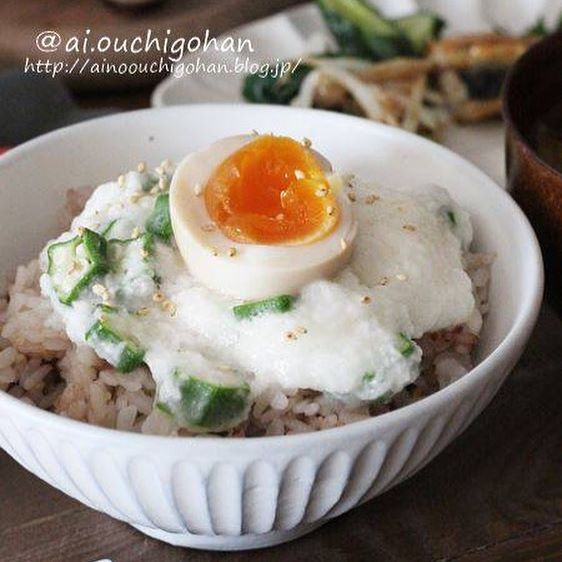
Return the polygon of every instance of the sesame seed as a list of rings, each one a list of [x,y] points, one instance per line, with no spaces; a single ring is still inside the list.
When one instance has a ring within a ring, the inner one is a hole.
[[[307,328],[306,328],[302,326],[299,326],[294,330],[298,333],[303,334],[307,334],[308,332]]]
[[[282,213],[278,213],[280,214],[276,215],[275,219],[279,221],[283,220],[285,217],[286,216]]]
[[[296,179],[301,180],[305,178],[306,177],[305,173],[301,170],[300,169],[296,169],[294,172]]]
[[[156,195],[159,191],[159,187],[157,186],[155,186],[151,188],[149,192],[152,195]]]
[[[144,307],[137,310],[136,310],[135,314],[138,316],[145,316],[149,314],[150,310],[149,308],[145,307]]]
[[[137,203],[138,201],[142,196],[143,195],[139,192],[136,192],[129,196],[128,201],[133,204]]]
[[[213,223],[209,223],[201,226],[201,230],[205,232],[212,232],[216,230],[216,225]]]
[[[78,234],[81,236],[83,236],[85,231],[85,228],[83,227],[79,227],[78,230]]]
[[[367,304],[371,303],[371,297],[367,295],[366,295],[362,297],[361,301],[363,304]]]
[[[121,174],[118,178],[118,184],[120,187],[124,187],[125,183],[126,183],[126,179],[125,175]]]
[[[323,197],[329,194],[329,189],[326,187],[320,187],[315,191],[315,195],[318,197]]]
[[[399,273],[400,274],[396,274],[396,279],[400,281],[405,281],[407,280],[407,276],[405,274]]]
[[[380,199],[380,197],[372,194],[365,197],[364,202],[365,204],[370,205],[374,204],[374,203]]]
[[[347,241],[343,238],[341,238],[340,241],[340,245],[342,250],[346,250],[348,246]]]
[[[289,341],[296,340],[297,338],[297,337],[294,332],[293,332],[290,331],[285,334],[285,339]]]
[[[348,199],[352,202],[356,202],[356,194],[351,192],[347,194]]]
[[[203,190],[203,188],[201,184],[200,183],[196,183],[194,186],[194,192],[196,196],[200,196],[202,194]]]
[[[164,301],[165,298],[164,294],[160,291],[156,291],[152,296],[152,300],[155,302],[160,302]]]
[[[230,247],[228,251],[228,255],[229,257],[233,257],[237,255],[237,249],[233,247]]]
[[[150,254],[145,248],[141,249],[140,254],[142,258],[148,258]]]
[[[139,227],[137,226],[135,227],[134,227],[131,233],[131,238],[135,239],[139,237],[141,233],[141,231]]]
[[[218,256],[219,254],[218,250],[214,247],[213,247],[210,249],[213,256]]]
[[[167,299],[162,303],[162,308],[166,311],[172,316],[176,313],[177,309],[176,305],[171,301],[171,300]]]
[[[146,170],[146,163],[143,161],[142,161],[138,163],[137,167],[137,171],[140,173],[144,173]]]
[[[310,148],[312,146],[312,142],[309,138],[305,137],[303,139],[303,144],[306,148]]]
[[[416,231],[416,226],[411,224],[405,224],[402,226],[403,230],[404,230],[412,232]]]
[[[387,285],[389,281],[388,277],[384,276],[379,280],[379,282],[378,284],[382,286],[386,286]]]
[[[104,297],[108,295],[108,291],[106,287],[99,283],[97,283],[92,286],[92,290],[94,294],[103,298]]]
[[[167,178],[161,177],[159,180],[158,185],[159,189],[163,191],[166,189],[167,185]]]
[[[327,209],[327,214],[330,216],[334,216],[336,213],[336,208],[332,206],[328,206]]]

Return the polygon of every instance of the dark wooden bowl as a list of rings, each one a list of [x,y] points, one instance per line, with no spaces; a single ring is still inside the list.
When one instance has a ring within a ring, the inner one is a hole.
[[[503,113],[506,124],[506,165],[508,188],[533,224],[539,238],[544,255],[550,282],[550,291],[561,295],[562,255],[562,175],[537,155],[536,127],[538,119],[554,106],[562,103],[562,34],[554,34],[537,43],[526,52],[511,69],[505,84],[503,98]]]

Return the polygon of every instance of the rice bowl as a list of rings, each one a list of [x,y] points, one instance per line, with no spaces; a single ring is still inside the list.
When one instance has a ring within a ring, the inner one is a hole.
[[[366,146],[365,142],[368,138],[371,142],[375,138],[369,135],[378,136],[381,149],[381,153],[380,157],[390,163],[386,168],[387,172],[382,171],[379,176],[383,176],[392,168],[394,176],[394,182],[404,184],[411,180],[407,177],[411,172],[403,167],[392,165],[392,158],[387,151],[394,154],[394,161],[395,163],[406,155],[410,162],[418,158],[420,162],[430,154],[433,156],[439,155],[439,158],[435,158],[435,170],[420,171],[420,167],[412,166],[416,171],[416,182],[434,182],[446,184],[446,176],[451,177],[450,172],[447,172],[448,164],[454,161],[455,165],[463,169],[463,177],[454,182],[448,182],[456,184],[452,187],[455,197],[458,197],[462,204],[467,206],[477,220],[477,224],[475,230],[478,234],[477,245],[477,249],[486,253],[493,251],[497,251],[497,261],[494,265],[494,273],[492,277],[491,296],[491,301],[500,303],[500,306],[504,306],[501,319],[498,312],[491,311],[489,319],[485,324],[485,329],[481,337],[481,341],[478,351],[478,355],[479,365],[463,379],[453,384],[444,390],[437,393],[433,396],[420,401],[416,404],[408,406],[399,410],[379,416],[373,419],[349,425],[345,428],[341,428],[336,430],[316,433],[307,437],[307,439],[319,439],[318,448],[310,445],[311,441],[307,441],[307,450],[310,446],[310,451],[307,455],[312,461],[312,468],[292,468],[293,471],[305,470],[307,471],[311,470],[314,475],[319,468],[322,459],[327,462],[327,459],[331,458],[330,449],[335,453],[342,446],[346,451],[344,455],[348,460],[344,464],[350,463],[349,467],[354,466],[360,451],[367,443],[366,438],[370,443],[374,435],[380,435],[374,440],[380,443],[386,443],[383,449],[377,448],[378,453],[375,456],[382,454],[382,460],[389,455],[378,477],[375,469],[376,463],[368,463],[372,468],[369,476],[365,476],[370,483],[366,488],[362,488],[364,491],[357,496],[349,495],[352,489],[347,477],[342,476],[348,473],[345,469],[338,478],[328,468],[324,469],[335,478],[334,484],[339,491],[330,501],[322,492],[316,490],[315,477],[312,475],[312,481],[311,488],[302,492],[307,497],[296,497],[290,502],[292,506],[299,505],[309,505],[307,519],[313,522],[317,520],[323,520],[324,516],[329,512],[333,514],[346,509],[357,503],[361,497],[367,498],[387,487],[396,481],[400,475],[404,476],[411,473],[423,463],[429,460],[429,451],[433,451],[431,456],[443,447],[445,443],[453,437],[484,405],[491,397],[511,365],[515,357],[512,353],[510,356],[502,355],[502,361],[506,361],[501,369],[495,371],[496,377],[490,379],[490,384],[485,385],[486,391],[482,394],[476,391],[476,388],[484,389],[479,385],[480,377],[492,377],[491,373],[485,367],[491,363],[491,357],[486,357],[491,353],[499,360],[498,355],[498,351],[493,351],[498,345],[506,333],[506,329],[511,325],[509,320],[504,315],[510,306],[514,306],[514,302],[510,305],[511,297],[506,301],[506,294],[502,298],[502,293],[497,290],[498,285],[493,283],[499,283],[505,280],[506,271],[513,271],[519,262],[518,253],[522,251],[522,246],[526,246],[525,252],[529,255],[533,255],[537,256],[536,269],[530,271],[527,269],[525,276],[520,278],[528,280],[530,284],[526,290],[530,290],[532,294],[527,297],[529,300],[523,299],[520,292],[518,299],[522,306],[526,303],[527,308],[525,313],[527,318],[523,324],[527,327],[515,339],[521,342],[521,338],[526,339],[526,334],[533,322],[537,304],[540,297],[541,284],[540,273],[540,261],[534,245],[534,240],[527,225],[518,212],[501,192],[492,186],[488,180],[471,167],[463,163],[457,158],[452,156],[445,151],[418,139],[412,139],[407,135],[400,133],[390,132],[384,127],[374,127],[371,125],[366,128],[353,119],[348,119],[336,116],[329,116],[332,127],[353,127],[355,135],[355,151],[346,153],[351,156],[347,163],[354,164],[354,169],[360,168],[373,170],[377,168],[376,162],[370,162],[367,166],[365,160],[361,161],[357,159],[362,154],[371,154],[364,151]],[[142,512],[145,514],[141,518],[138,514],[133,517],[123,515],[123,505],[121,502],[117,515],[113,509],[113,514],[130,521],[144,528],[152,526],[161,529],[162,537],[177,543],[181,542],[185,544],[195,544],[191,533],[185,534],[186,524],[186,514],[180,515],[178,520],[175,515],[170,517],[165,524],[161,521],[160,516],[156,516],[153,510],[156,504],[151,503],[143,494],[148,494],[147,490],[139,490],[133,482],[135,488],[134,495],[138,498],[143,495],[141,502],[143,507]],[[261,128],[263,130],[270,130],[274,129],[273,113],[268,112],[280,111],[278,109],[248,108],[243,110],[239,107],[236,114],[241,116],[237,121],[230,119],[231,122],[227,125],[223,125],[213,132],[209,131],[203,133],[197,141],[197,147],[205,146],[212,139],[238,132],[241,130],[248,130],[252,127],[248,125],[250,120],[254,120],[253,126]],[[117,177],[127,163],[130,168],[139,157],[149,144],[145,137],[142,141],[138,141],[140,146],[131,147],[131,153],[128,154],[122,154],[121,159],[114,162],[113,169],[109,169],[110,167],[103,171],[104,175],[100,177],[100,173],[89,173],[87,178],[83,173],[87,170],[81,170],[77,167],[73,170],[69,171],[69,177],[74,178],[78,178],[76,184],[80,184],[96,182],[108,177]],[[226,526],[226,532],[222,532],[221,516],[215,510],[220,508],[212,504],[211,509],[214,515],[211,518],[211,527],[219,534],[242,534],[241,538],[248,539],[243,542],[246,546],[257,544],[256,533],[257,526],[248,512],[244,517],[244,524],[239,527],[233,519],[233,527]],[[294,459],[304,452],[300,444],[293,440],[298,437],[292,437],[287,435],[280,439],[290,439],[288,442],[295,444],[289,447],[290,451],[282,451],[286,446],[277,444],[277,440],[271,438],[271,451],[277,451],[272,458],[278,458],[274,456],[283,452],[284,457],[273,461],[273,472],[279,474],[281,485],[285,480],[283,475],[290,479],[289,473],[286,472]],[[292,520],[286,512],[283,516],[283,507],[272,499],[273,503],[273,508],[268,502],[268,509],[272,509],[277,514],[268,529],[259,531],[259,533],[265,532],[282,533],[288,529],[302,529],[303,533],[308,527],[306,525],[299,523],[303,515],[299,518],[295,514]],[[288,126],[284,127],[283,133],[297,137],[312,136],[311,130],[318,126],[321,120],[329,118],[322,114],[313,116],[306,112],[289,112],[283,111],[283,115],[299,115],[299,119],[305,120],[306,125],[294,122]],[[522,245],[515,254],[512,246],[503,242],[500,235],[498,235],[497,226],[498,216],[500,216],[500,222],[513,220],[518,226],[514,226],[515,232],[521,232],[522,238],[518,239],[517,243]],[[121,393],[128,392],[133,394],[144,386],[148,388],[149,380],[143,380],[141,375],[137,375],[126,381],[130,386],[129,390],[125,389],[122,381],[117,381],[117,375],[113,372],[106,372],[104,375],[104,384],[120,386],[124,389]],[[178,109],[172,110],[176,115],[172,118],[172,111],[158,112],[159,114],[159,120],[157,125],[156,119],[145,113],[147,120],[154,119],[150,124],[153,129],[163,131],[159,127],[164,127],[163,123],[167,120],[168,126],[172,127],[174,119],[183,113],[188,124],[190,119],[199,119],[200,117],[195,118],[190,112],[195,110],[190,109]],[[430,421],[431,413],[437,414],[440,420],[434,428],[433,432],[425,433],[422,428],[419,432],[416,430],[415,435],[408,432],[408,437],[402,439],[396,442],[399,437],[407,428],[409,423],[416,423],[411,416],[417,417],[419,414],[425,422],[421,422],[423,427]],[[26,290],[36,282],[37,269],[34,270],[32,265],[32,269],[20,270],[17,293],[28,292],[27,296],[31,298],[35,296],[32,291]],[[172,146],[171,142],[164,141],[160,147],[160,145],[154,150],[155,158],[162,159],[166,156],[177,157],[189,152],[189,147]],[[293,409],[302,410],[298,415],[305,415],[306,412],[311,412],[322,405],[314,406],[319,403],[310,399],[310,396],[299,396],[291,405],[290,411],[296,414]],[[258,448],[253,448],[254,453],[250,454],[243,453],[242,457],[234,456],[230,462],[236,463],[244,475],[247,468],[259,459],[262,456],[254,457],[258,453],[259,445]],[[167,489],[171,484],[168,480],[167,472],[168,460],[157,460],[157,474],[163,475],[158,477],[159,485]],[[30,368],[23,378],[23,383],[16,385],[19,386],[24,383],[27,385],[33,386],[34,379],[39,380],[47,374],[40,371],[40,364],[35,370]],[[495,207],[495,217],[493,221],[490,212],[486,209],[478,209],[478,202],[483,194],[482,187],[476,187],[476,184],[486,185],[486,196],[490,203],[490,205]],[[61,430],[65,435],[69,431],[74,433],[76,427],[87,428],[83,424],[75,425],[70,420],[57,418],[61,420],[53,423],[57,424],[64,424],[65,429]],[[199,460],[195,462],[199,470],[204,474],[209,475],[213,467],[212,459],[214,455],[211,455],[210,459],[202,464]],[[130,446],[136,448],[137,439],[153,439],[146,436],[135,436],[131,434],[117,433],[118,439],[131,439]],[[209,115],[224,112],[225,116],[228,112],[227,107],[219,108],[209,107],[207,108],[203,107],[197,109],[204,115],[207,111]],[[186,437],[191,451],[193,447],[205,447],[208,440],[204,438],[199,437],[195,440]],[[329,148],[330,141],[336,143],[336,136],[329,135],[334,141],[327,140],[321,148],[321,151],[331,156],[338,151]],[[125,429],[127,425],[132,418],[131,409],[124,411],[129,413],[121,414],[120,421]],[[43,236],[43,240],[56,234],[55,228],[53,228],[55,211],[54,205],[51,205],[53,213],[52,223],[48,230],[48,234]],[[59,485],[73,495],[76,495],[72,488],[72,484],[70,484],[63,478]],[[406,446],[406,450],[398,457],[391,450],[394,442],[398,448]],[[465,390],[473,399],[470,404],[467,403],[466,407],[460,407],[464,402],[462,397]],[[9,398],[3,396],[2,400],[8,400],[7,404],[11,406],[5,411],[12,411],[12,408],[26,408],[24,405],[18,404],[17,407],[11,403]],[[98,372],[105,369],[101,368],[94,374],[87,375],[88,369],[82,371],[87,379],[91,380],[92,376],[97,379],[100,375]],[[269,397],[277,404],[287,406],[284,402],[283,398],[278,395]],[[429,441],[420,449],[414,446],[422,436]],[[95,359],[90,358],[74,356],[73,360],[78,362],[83,361],[92,363]],[[355,437],[350,441],[349,446],[344,445],[345,439],[343,433],[337,432],[351,432],[345,434],[349,436],[354,435]],[[443,431],[443,423],[445,419],[449,419],[448,430],[443,433],[437,430],[440,426]],[[205,539],[204,542],[207,546],[216,546],[221,541],[214,541],[211,539]],[[294,430],[290,428],[286,424],[281,432],[286,433],[298,432],[299,427]],[[390,458],[403,458],[396,467],[389,463]],[[12,263],[25,259],[25,251],[19,256],[13,256]],[[233,451],[232,447],[238,447],[244,440],[236,439],[228,449]],[[216,484],[215,480],[212,476],[207,484],[209,491]],[[60,340],[57,340],[56,335],[52,333],[53,337],[51,343],[54,346],[61,345]],[[99,497],[97,502],[93,501],[92,504],[105,509],[104,505],[106,500],[100,502]],[[40,243],[39,237],[42,233],[38,232],[34,245],[36,252]],[[243,487],[244,480],[240,481],[234,473],[228,478],[233,478]],[[477,258],[474,263],[475,266],[482,265],[486,265],[487,258],[481,263]],[[173,494],[179,493],[177,483],[172,485]],[[139,412],[141,407],[147,408],[146,402],[144,406],[139,399],[138,406],[135,406]],[[254,442],[257,444],[263,441],[260,438],[248,440],[248,443]],[[264,542],[271,542],[272,537],[269,535],[262,537]],[[516,292],[523,289],[523,285],[515,286],[511,289]],[[104,481],[104,475],[98,471],[96,474],[100,481]],[[371,486],[373,479],[382,478],[376,486]],[[117,460],[119,466],[125,467],[120,463],[124,462],[129,463],[130,459]],[[10,359],[9,355],[15,352],[5,352],[5,359],[6,363]],[[128,486],[128,478],[127,475],[120,485]],[[274,541],[285,540],[278,533]],[[120,500],[115,500],[112,492],[110,502],[116,501],[119,505]],[[351,479],[353,481],[357,473],[351,470],[348,475],[355,474]],[[187,527],[192,532],[194,528],[188,521]],[[165,511],[168,514],[177,512],[174,508],[170,513],[166,507]],[[150,133],[157,139],[163,137],[157,134]],[[108,126],[105,134],[110,134],[111,126]],[[265,474],[258,470],[260,477],[266,478]],[[173,537],[165,535],[165,531],[173,533]],[[227,542],[231,547],[235,546],[236,541],[232,542]],[[30,467],[33,462],[28,459],[24,463],[27,463]],[[327,442],[332,442],[335,449],[331,449],[331,445],[329,447]],[[158,500],[167,503],[165,499],[166,493],[164,496]],[[17,158],[17,152],[7,158]],[[55,189],[54,176],[51,181],[53,186],[51,189]],[[165,439],[162,443],[162,448],[167,448]],[[345,162],[337,162],[339,169]],[[496,270],[500,281],[495,281]],[[389,179],[381,177],[382,184]],[[412,145],[415,145],[416,154],[411,149]],[[479,273],[477,277],[483,278],[484,273]],[[10,439],[8,433],[4,432],[5,438]],[[118,414],[114,413],[115,419],[113,423],[117,423],[116,421]],[[125,475],[130,473],[130,469],[125,469]],[[95,132],[95,135],[101,134],[99,129]],[[384,139],[384,145],[380,144],[380,139]],[[324,435],[329,436],[324,439],[318,436]],[[61,349],[57,350],[53,349],[54,352],[60,353]],[[341,160],[345,160],[345,156],[339,156]],[[115,459],[115,451],[110,455]],[[233,507],[233,513],[237,512],[237,508]],[[27,255],[29,258],[32,252],[28,251]],[[200,446],[195,446],[196,441],[200,443]],[[229,510],[229,507],[224,507],[225,512]],[[150,514],[149,520],[146,517],[146,513]],[[456,412],[454,420],[450,418]],[[354,421],[352,415],[348,421]],[[267,428],[265,426],[262,431],[267,432]],[[56,440],[56,434],[50,436]],[[173,463],[179,462],[179,456]],[[127,403],[124,409],[132,404]],[[446,410],[449,414],[443,417]],[[153,458],[148,464],[154,463]],[[307,460],[305,465],[310,467]],[[210,137],[204,138],[206,133]],[[44,406],[49,407],[47,401]],[[241,495],[245,499],[245,492]],[[243,498],[242,503],[247,506]],[[155,523],[154,516],[159,523]],[[135,154],[132,153],[133,147],[135,150]],[[203,532],[202,535],[207,535],[207,532]],[[97,431],[106,431],[104,430],[94,429]],[[343,494],[345,488],[348,492]],[[246,124],[246,129],[241,128]],[[59,194],[63,194],[59,188]],[[501,345],[507,345],[504,341]],[[289,401],[289,399],[285,394],[285,398]],[[377,433],[383,430],[383,434]],[[108,438],[110,442],[114,438]],[[296,466],[302,466],[298,462]],[[289,490],[283,493],[291,493]],[[237,544],[243,544],[239,540]],[[70,357],[67,362],[71,363]],[[480,373],[487,373],[487,375],[479,374]],[[168,461],[172,462],[171,456]],[[174,130],[169,128],[168,132]],[[176,522],[171,525],[172,520]],[[31,244],[28,250],[32,249]],[[26,415],[26,419],[30,419],[35,417],[28,418]],[[304,435],[298,438],[303,439]],[[278,126],[274,128],[278,131]],[[398,143],[393,146],[393,142]],[[383,165],[379,168],[383,170]],[[442,439],[438,439],[441,434]],[[223,472],[217,468],[218,472]],[[160,512],[161,516],[165,512]],[[456,397],[455,399],[451,400],[452,397]],[[13,359],[10,365],[13,365]],[[166,118],[166,114],[170,116]],[[146,122],[143,126],[147,126]],[[88,126],[92,127],[92,123]],[[495,230],[496,234],[492,234]],[[517,348],[517,352],[521,351]],[[105,371],[109,371],[106,367]],[[409,402],[406,398],[405,402]],[[341,439],[338,435],[342,435]],[[426,453],[422,452],[426,449]],[[413,454],[412,458],[409,454]],[[220,455],[216,459],[221,458]],[[177,476],[181,480],[181,476]],[[335,437],[329,437],[331,435]]]

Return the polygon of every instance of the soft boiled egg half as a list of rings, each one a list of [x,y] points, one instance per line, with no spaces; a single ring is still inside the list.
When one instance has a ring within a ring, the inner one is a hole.
[[[341,179],[333,173],[330,163],[307,143],[281,136],[253,134],[230,137],[216,142],[204,150],[190,154],[180,163],[173,177],[170,193],[170,212],[176,242],[191,274],[209,288],[240,299],[259,299],[281,294],[295,294],[304,285],[315,280],[331,278],[344,266],[350,257],[357,228],[350,203],[343,191]]]

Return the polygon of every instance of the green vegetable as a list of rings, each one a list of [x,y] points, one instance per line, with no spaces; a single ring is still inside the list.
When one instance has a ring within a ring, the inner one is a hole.
[[[168,242],[173,234],[169,208],[169,193],[161,193],[157,196],[152,213],[148,219],[146,225],[146,230],[166,242]]]
[[[117,361],[110,361],[116,369],[124,373],[128,373],[143,363],[145,351],[138,346],[134,339],[124,334],[122,329],[116,327],[118,315],[108,314],[103,314],[88,331],[85,336],[86,341],[90,342],[94,348],[98,347],[101,348],[109,346],[118,346],[120,350]]]
[[[233,312],[237,319],[245,319],[257,316],[266,313],[283,313],[291,310],[296,299],[293,295],[280,295],[263,300],[250,302],[239,305],[233,307]]]
[[[549,30],[546,25],[545,18],[543,17],[539,18],[534,25],[525,32],[522,36],[530,36],[543,37],[555,33],[562,31],[562,14],[560,14],[557,22],[555,26]]]
[[[112,271],[118,273],[124,273],[132,267],[126,261],[138,261],[139,257],[142,262],[147,262],[153,254],[154,248],[154,238],[152,234],[148,232],[143,234],[136,238],[131,238],[123,240],[119,239],[111,239],[108,243],[107,253],[109,266]]]
[[[118,219],[113,219],[115,220],[110,221],[106,226],[101,232],[101,235],[105,237],[107,237],[112,229],[115,225],[117,223]]]
[[[119,303],[124,305],[130,312],[144,307],[156,288],[158,275],[157,277],[153,258],[154,248],[154,236],[150,233],[145,233],[137,238],[123,240],[113,239],[108,242],[108,256],[110,268],[112,275],[112,284],[118,286],[115,295]]]
[[[451,210],[447,210],[446,214],[449,221],[453,227],[457,225],[457,221],[455,213]]]
[[[371,371],[369,371],[364,374],[362,378],[363,383],[367,384],[371,382],[375,379],[375,373]]]
[[[205,380],[194,376],[188,376],[186,381],[181,384],[181,391],[180,414],[182,421],[191,427],[217,431],[224,429],[235,424],[240,420],[247,408],[250,390],[247,384],[237,379],[227,382],[217,382]],[[176,372],[176,376],[183,377],[182,373]]]
[[[174,414],[172,410],[168,405],[163,402],[157,402],[154,407],[161,412],[171,418],[174,418]]]
[[[383,17],[372,7],[363,0],[318,0],[318,4],[327,25],[337,42],[343,54],[349,56],[354,56],[376,60],[384,60],[396,57],[413,55],[413,49],[407,37],[395,23]]]
[[[299,92],[302,82],[311,70],[311,67],[307,65],[298,65],[292,72],[279,76],[277,67],[271,67],[265,75],[259,74],[250,74],[245,77],[242,92],[245,99],[251,102],[258,103],[265,103],[283,105],[288,105],[297,94]]]
[[[420,12],[394,20],[395,25],[406,35],[411,45],[416,56],[424,56],[429,43],[439,37],[445,25],[444,20],[429,12],[425,11]]]
[[[159,183],[159,175],[154,172],[148,172],[143,175],[141,182],[141,187],[143,192],[148,192]]]
[[[61,303],[66,304],[71,304],[96,276],[107,272],[108,266],[106,255],[107,245],[104,237],[88,229],[84,229],[82,234],[64,242],[54,243],[47,248],[48,266],[48,272],[50,276],[56,293]]]
[[[415,343],[403,333],[398,333],[398,350],[404,357],[408,358],[414,353],[415,349]]]

